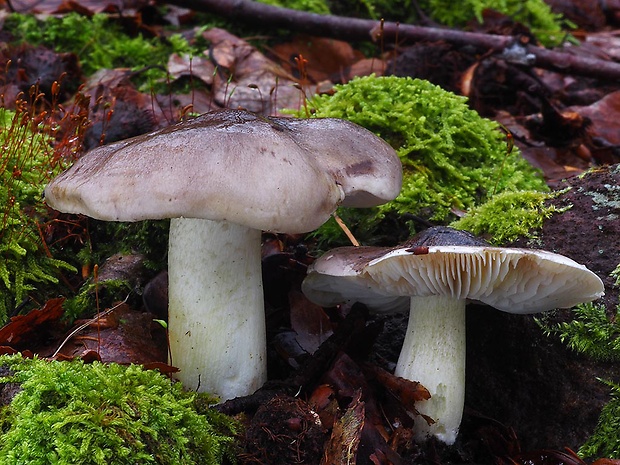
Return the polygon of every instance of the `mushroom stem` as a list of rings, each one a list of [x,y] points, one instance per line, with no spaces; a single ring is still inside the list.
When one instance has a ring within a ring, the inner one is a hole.
[[[432,398],[415,405],[419,412],[435,420],[435,424],[428,426],[425,421],[420,421],[416,427],[418,439],[423,439],[430,435],[435,437],[449,445],[455,443],[463,412],[465,392],[466,327],[465,318],[466,300],[437,296],[429,297],[412,297],[407,332],[395,372],[397,376],[421,382],[430,392]]]
[[[169,246],[169,324],[171,363],[180,369],[178,377],[186,389],[216,394],[224,400],[253,393],[266,381],[266,344],[261,267],[261,231],[227,222],[198,219],[179,218],[171,220]]]

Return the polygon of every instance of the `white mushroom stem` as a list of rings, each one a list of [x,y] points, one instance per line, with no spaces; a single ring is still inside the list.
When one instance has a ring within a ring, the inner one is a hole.
[[[416,407],[419,411],[435,420],[434,424],[430,426],[422,419],[416,422],[416,431],[419,440],[429,436],[434,436],[450,446],[455,442],[462,417],[465,393],[466,328],[465,317],[466,300],[432,296],[430,297],[411,297],[410,312],[407,332],[395,372],[397,376],[422,383],[429,391],[432,397],[428,400],[417,403]]]
[[[171,364],[179,368],[178,378],[187,389],[216,394],[223,400],[250,394],[263,385],[267,378],[265,328],[261,267],[261,231],[223,221],[181,218],[171,220],[169,246],[169,328]]]

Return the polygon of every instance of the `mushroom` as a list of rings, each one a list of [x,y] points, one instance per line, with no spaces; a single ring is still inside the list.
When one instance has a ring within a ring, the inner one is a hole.
[[[335,119],[299,119],[261,116],[241,110],[222,110],[209,113],[155,132],[97,148],[84,155],[69,169],[50,182],[45,191],[46,202],[53,208],[68,213],[79,213],[105,221],[130,221],[171,218],[168,259],[169,267],[169,327],[171,363],[180,368],[179,378],[187,389],[211,392],[225,399],[252,393],[266,381],[266,342],[261,273],[261,231],[300,233],[311,231],[325,222],[338,206],[367,207],[378,205],[396,197],[400,191],[402,170],[398,156],[388,144],[367,130],[347,121]]]
[[[569,308],[579,303],[592,301],[602,296],[605,291],[601,279],[585,267],[562,255],[540,250],[493,247],[465,232],[440,227],[427,229],[401,246],[392,248],[366,247],[342,247],[328,252],[312,264],[302,285],[303,292],[313,302],[327,307],[346,302],[362,302],[375,312],[395,312],[409,308],[410,312],[406,335],[395,371],[396,376],[421,382],[431,393],[431,398],[420,403],[418,411],[435,421],[432,425],[424,423],[417,429],[417,439],[433,436],[450,445],[455,442],[463,412],[465,389],[465,310],[467,301],[477,301],[509,313],[524,314],[541,312],[556,308]]]

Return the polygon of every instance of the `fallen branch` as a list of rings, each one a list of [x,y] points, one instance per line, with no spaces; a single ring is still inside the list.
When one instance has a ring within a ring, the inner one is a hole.
[[[427,27],[330,15],[324,15],[277,7],[250,0],[168,0],[168,3],[200,11],[214,13],[239,22],[285,29],[301,33],[346,40],[371,40],[375,42],[382,40],[389,43],[404,39],[414,41],[443,41],[458,45],[470,45],[482,48],[488,51],[501,52],[512,47],[521,47],[527,60],[527,65],[551,70],[563,73],[616,81],[620,81],[620,63],[593,58],[578,56],[567,53],[550,50],[529,44],[521,45],[515,37],[462,31],[450,29]]]

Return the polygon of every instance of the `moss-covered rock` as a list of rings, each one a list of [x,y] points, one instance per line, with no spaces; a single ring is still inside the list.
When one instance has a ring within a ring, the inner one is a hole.
[[[363,240],[371,235],[380,220],[390,213],[416,215],[437,223],[444,223],[450,221],[452,209],[466,210],[484,202],[497,193],[522,190],[545,191],[547,187],[541,175],[516,150],[509,151],[505,136],[498,123],[481,117],[467,106],[467,99],[444,90],[427,81],[409,78],[368,76],[354,79],[346,84],[336,86],[333,95],[315,96],[308,101],[307,112],[314,117],[332,117],[348,119],[370,130],[387,141],[398,153],[403,165],[404,175],[402,192],[394,201],[370,211],[355,211],[341,209],[341,213]],[[330,238],[334,229],[327,225],[320,233]],[[307,114],[303,108],[298,115]]]
[[[199,408],[196,395],[183,392],[179,383],[174,383],[157,372],[146,370],[137,365],[125,366],[113,364],[50,361],[23,358],[19,356],[1,356],[0,361],[0,388],[3,393],[9,389],[18,390],[10,403],[1,409],[2,433],[0,437],[0,465],[26,464],[31,465],[101,465],[172,464],[177,465],[218,464],[232,452],[235,423],[227,417],[206,408]]]

